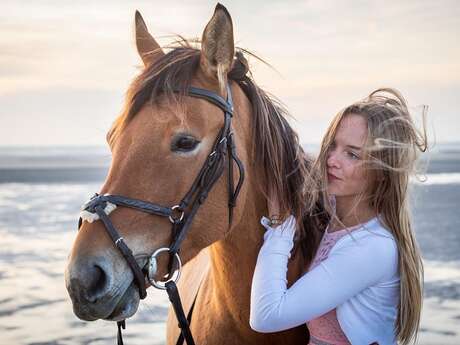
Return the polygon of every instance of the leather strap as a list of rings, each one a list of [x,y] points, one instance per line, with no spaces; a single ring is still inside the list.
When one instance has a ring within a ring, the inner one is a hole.
[[[146,290],[144,274],[135,259],[132,252],[126,244],[121,236],[115,228],[109,218],[99,204],[95,209],[101,220],[104,224],[107,231],[112,240],[127,262],[133,274],[135,280],[138,286],[139,290],[140,299],[144,299],[147,295]]]
[[[191,86],[188,88],[187,95],[195,97],[204,99],[217,106],[221,109],[226,113],[233,115],[233,102],[231,92],[229,87],[227,84],[227,96],[228,100],[226,101],[219,95],[211,91]]]
[[[178,321],[178,325],[181,330],[181,334],[184,339],[188,345],[195,345],[189,326],[189,323],[185,315],[179,295],[177,287],[174,281],[170,281],[165,284],[169,299],[173,306],[174,311],[176,315]]]
[[[118,321],[117,324],[118,331],[117,332],[117,345],[124,345],[122,335],[122,329],[125,329],[126,327],[126,325],[125,320],[121,320],[123,321]]]
[[[228,200],[229,214],[229,223],[231,226],[233,214],[233,209],[236,205],[236,200],[238,196],[242,186],[245,176],[244,166],[241,161],[236,154],[236,149],[233,137],[233,133],[230,133],[228,137],[227,143],[228,149],[227,147],[229,157],[228,158],[228,168],[229,174],[228,179],[229,201]],[[236,162],[237,166],[239,170],[239,178],[238,183],[236,189],[234,189],[233,184],[233,162]]]
[[[154,215],[169,217],[172,213],[171,207],[164,207],[159,205],[144,201],[123,196],[117,195],[101,195],[95,194],[95,196],[88,201],[82,208],[93,213],[95,212],[95,207],[100,204],[108,202],[112,203],[116,205],[135,209]]]
[[[197,295],[196,295],[191,306],[187,316],[187,320],[189,327],[191,323],[191,320],[195,304],[197,297]],[[182,333],[182,331],[176,343],[176,345],[181,345],[183,344],[185,339]]]

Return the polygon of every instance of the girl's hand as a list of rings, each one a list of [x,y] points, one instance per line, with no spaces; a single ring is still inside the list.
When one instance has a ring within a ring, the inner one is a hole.
[[[267,202],[268,210],[268,218],[270,222],[270,226],[274,228],[280,225],[285,221],[286,215],[281,215],[280,205],[278,195],[276,192],[275,193],[273,189],[270,185],[268,192],[268,198]]]

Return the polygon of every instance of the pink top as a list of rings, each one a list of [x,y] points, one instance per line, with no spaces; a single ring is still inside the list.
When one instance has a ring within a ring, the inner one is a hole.
[[[334,308],[328,312],[308,322],[307,325],[310,332],[310,340],[309,345],[327,345],[331,344],[338,345],[349,345],[350,343],[341,328],[336,315],[336,309]],[[329,233],[327,228],[324,234],[314,259],[309,269],[311,270],[328,257],[329,252],[337,241],[351,231],[360,227],[358,226],[348,228]]]

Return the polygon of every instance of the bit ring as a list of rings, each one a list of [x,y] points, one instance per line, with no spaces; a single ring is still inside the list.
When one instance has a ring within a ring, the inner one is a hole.
[[[172,213],[169,217],[170,222],[174,224],[182,221],[184,217],[184,211],[180,209],[180,206],[178,205],[174,205],[176,206],[172,206],[171,209],[173,211],[177,210],[181,212],[180,215],[181,216],[176,216],[174,218]]]
[[[157,261],[156,257],[163,252],[170,252],[170,248],[164,247],[156,250],[151,256],[148,263],[148,267],[147,278],[150,283],[157,289],[166,290],[165,284],[171,281],[177,283],[180,277],[181,273],[182,263],[178,253],[175,253],[174,257],[177,262],[177,269],[175,274],[169,275],[171,277],[165,281],[157,281],[153,279],[157,271]]]

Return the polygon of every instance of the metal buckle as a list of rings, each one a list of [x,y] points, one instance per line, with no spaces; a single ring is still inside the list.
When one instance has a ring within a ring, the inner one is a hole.
[[[179,253],[175,253],[174,257],[177,261],[177,269],[174,274],[171,275],[171,278],[165,281],[154,281],[154,277],[157,271],[157,262],[156,258],[160,253],[165,252],[170,252],[170,248],[164,247],[156,250],[151,256],[149,260],[148,267],[147,277],[150,283],[157,289],[166,290],[165,284],[170,281],[174,281],[176,284],[179,279],[181,272],[182,265],[181,260],[178,254]]]
[[[222,144],[227,142],[227,138],[225,137],[224,137],[218,142],[217,147],[221,147],[219,146],[222,145]],[[209,154],[208,158],[210,158],[216,154],[217,153],[215,149],[214,151],[213,151]]]
[[[182,221],[184,217],[184,211],[182,210],[180,210],[180,206],[178,205],[176,205],[172,207],[171,208],[172,211],[179,210],[181,213],[179,217],[173,217],[173,214],[172,214],[168,217],[170,221],[170,222],[174,224]]]

